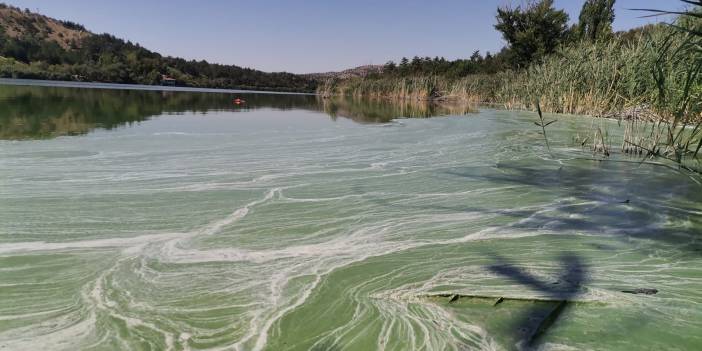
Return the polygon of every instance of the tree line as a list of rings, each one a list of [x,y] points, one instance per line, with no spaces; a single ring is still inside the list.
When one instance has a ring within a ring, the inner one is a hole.
[[[569,27],[569,16],[565,11],[554,8],[553,0],[538,0],[514,7],[498,7],[495,28],[501,33],[507,44],[501,51],[495,54],[488,52],[483,56],[479,51],[474,51],[468,59],[446,60],[445,58],[415,57],[411,59],[404,57],[398,62],[390,61],[384,65],[383,74],[391,76],[417,76],[436,75],[454,78],[483,73],[490,74],[511,69],[523,69],[534,63],[538,63],[562,46],[573,45],[582,41],[595,41],[608,40],[617,35],[624,37],[632,34],[626,33],[615,34],[612,29],[612,24],[615,18],[614,8],[615,0],[586,0],[581,10],[577,23]]]

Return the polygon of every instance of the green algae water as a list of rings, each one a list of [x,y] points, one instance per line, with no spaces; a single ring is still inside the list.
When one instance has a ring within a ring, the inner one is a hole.
[[[611,143],[617,145],[618,123],[565,115],[549,127],[550,155],[532,113],[421,104],[396,105],[375,101],[329,100],[303,95],[122,90],[2,85],[0,95],[0,350],[500,350],[523,349],[576,350],[693,350],[702,346],[702,187],[683,173],[616,155],[603,161],[573,140],[591,134],[594,125],[607,128]]]

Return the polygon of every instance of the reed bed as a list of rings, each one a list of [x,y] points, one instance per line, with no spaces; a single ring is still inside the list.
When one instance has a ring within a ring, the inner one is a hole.
[[[383,98],[421,100],[436,99],[502,104],[506,108],[535,110],[535,103],[539,101],[543,112],[579,114],[610,117],[629,116],[631,111],[650,114],[651,110],[666,118],[672,117],[681,102],[688,71],[702,60],[699,52],[681,50],[690,41],[673,28],[659,25],[647,28],[632,39],[621,38],[602,42],[583,42],[562,48],[556,53],[546,58],[544,62],[521,71],[506,71],[491,75],[483,74],[454,79],[438,76],[395,77],[387,76],[328,81],[320,83],[318,92],[323,95],[344,95]],[[699,76],[693,78],[690,91],[693,97],[701,98],[702,82]],[[666,101],[660,100],[661,89],[668,90]],[[699,112],[699,106],[691,106],[690,113]],[[666,86],[661,88],[661,79]]]
[[[622,153],[645,158],[664,158],[677,164],[682,168],[702,174],[699,157],[702,151],[702,10],[698,7],[689,14],[680,16],[673,25],[654,25],[646,27],[632,37],[621,36],[608,41],[590,42],[585,41],[561,48],[542,62],[520,71],[505,71],[495,74],[472,75],[461,78],[434,76],[397,77],[385,76],[321,82],[318,92],[323,95],[347,95],[362,97],[420,100],[450,100],[498,104],[510,109],[536,110],[538,105],[543,112],[589,115],[597,117],[611,117],[625,120],[625,135],[621,149]],[[581,139],[583,147],[589,142],[593,151],[608,156],[613,149],[606,128],[593,127],[592,134]]]

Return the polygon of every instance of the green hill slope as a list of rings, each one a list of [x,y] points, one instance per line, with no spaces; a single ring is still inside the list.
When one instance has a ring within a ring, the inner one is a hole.
[[[161,84],[166,76],[175,79],[177,85],[196,87],[313,92],[316,86],[314,79],[289,73],[269,73],[232,65],[224,65],[164,56],[135,44],[115,37],[109,34],[96,34],[73,22],[58,20],[0,3],[0,77],[24,78],[58,80],[79,80],[118,83],[145,84]]]

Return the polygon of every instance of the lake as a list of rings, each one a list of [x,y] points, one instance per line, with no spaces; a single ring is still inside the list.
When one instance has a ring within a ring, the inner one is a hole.
[[[443,350],[540,348],[561,350],[702,349],[702,189],[695,179],[665,167],[640,163],[638,159],[615,155],[604,160],[576,142],[599,126],[607,129],[612,145],[619,145],[622,130],[615,121],[572,116],[550,116],[560,120],[548,127],[549,153],[533,113],[466,106],[319,98],[315,96],[240,92],[150,91],[31,85],[0,85],[0,350],[162,350]]]

